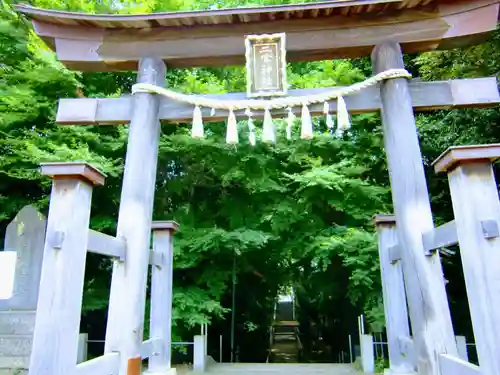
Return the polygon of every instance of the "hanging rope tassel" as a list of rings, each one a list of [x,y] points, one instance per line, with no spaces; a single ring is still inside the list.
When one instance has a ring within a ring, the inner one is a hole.
[[[333,129],[334,127],[334,123],[333,116],[328,112],[330,112],[329,108],[329,104],[326,100],[324,103],[324,109],[323,111],[326,117],[326,125],[328,129]]]
[[[350,128],[351,122],[350,124],[349,114],[347,108],[346,103],[343,97],[339,95],[338,100],[338,111],[337,115],[338,131],[340,133],[342,133]]]
[[[248,117],[248,121],[249,139],[249,143],[253,146],[255,146],[256,142],[255,126],[254,126],[252,117],[252,113],[248,107],[245,111],[245,115],[249,116]]]
[[[263,129],[263,140],[264,142],[275,143],[276,141],[276,131],[269,108],[266,108],[265,111]]]
[[[230,109],[228,118],[227,127],[226,139],[226,143],[231,144],[237,144],[239,140],[238,139],[238,134],[237,123],[235,115],[233,109]]]
[[[286,136],[288,140],[291,140],[294,121],[296,117],[295,116],[292,111],[292,109],[290,106],[288,109],[287,123],[286,132]]]
[[[309,139],[313,138],[313,128],[311,116],[308,108],[306,104],[303,104],[302,109],[301,117],[302,122],[301,129],[301,138],[304,139]]]
[[[193,118],[191,134],[192,138],[203,138],[204,136],[204,130],[202,116],[201,110],[199,106],[195,106],[194,110],[193,111]]]
[[[248,122],[249,130],[249,143],[253,146],[257,145],[256,144],[256,140],[255,127],[253,124],[253,120],[250,118]]]

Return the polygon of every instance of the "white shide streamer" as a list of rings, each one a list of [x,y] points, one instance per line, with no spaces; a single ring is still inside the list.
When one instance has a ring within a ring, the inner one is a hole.
[[[380,73],[361,82],[345,87],[332,89],[321,93],[301,96],[267,99],[248,99],[234,100],[214,99],[201,95],[191,95],[179,93],[156,85],[142,83],[138,83],[132,86],[132,94],[139,92],[153,93],[167,97],[171,99],[193,105],[195,107],[193,113],[192,136],[200,139],[204,134],[201,107],[210,108],[212,117],[216,109],[229,111],[226,138],[226,143],[238,143],[238,132],[236,118],[234,111],[244,109],[249,119],[249,143],[255,145],[255,133],[250,110],[264,110],[263,141],[276,143],[276,129],[272,119],[271,110],[276,109],[289,108],[286,131],[287,139],[291,138],[293,119],[292,107],[302,106],[302,117],[301,138],[308,139],[313,138],[313,129],[311,116],[308,107],[309,105],[323,102],[326,119],[326,125],[330,130],[335,126],[329,107],[328,100],[337,99],[337,130],[340,134],[351,127],[349,115],[344,97],[388,79],[399,78],[411,78],[411,74],[404,69],[391,69]]]

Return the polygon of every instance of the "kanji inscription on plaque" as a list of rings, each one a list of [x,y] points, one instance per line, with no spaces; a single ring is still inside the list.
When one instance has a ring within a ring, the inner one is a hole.
[[[276,34],[254,35],[247,36],[245,41],[246,53],[247,87],[247,97],[253,97],[280,96],[286,95],[287,91],[286,74],[286,55],[285,42],[286,38],[284,33]]]

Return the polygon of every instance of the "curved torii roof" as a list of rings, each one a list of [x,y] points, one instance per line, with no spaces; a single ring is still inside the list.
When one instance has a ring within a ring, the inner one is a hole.
[[[107,71],[114,70],[135,70],[141,56],[161,56],[169,66],[180,67],[238,65],[244,63],[245,53],[244,39],[246,35],[282,32],[287,33],[287,60],[292,61],[307,61],[346,57],[368,56],[375,45],[389,39],[396,39],[401,43],[405,52],[418,52],[439,49],[445,49],[481,41],[497,26],[500,0],[331,0],[324,2],[251,8],[221,9],[200,11],[170,12],[135,15],[100,15],[40,9],[25,5],[16,5],[17,10],[32,19],[37,34],[56,52],[59,59],[70,68],[77,70]]]

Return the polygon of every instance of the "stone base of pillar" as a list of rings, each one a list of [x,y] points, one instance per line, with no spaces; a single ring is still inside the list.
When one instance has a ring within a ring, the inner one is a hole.
[[[177,375],[176,368],[171,368],[169,369],[159,370],[151,371],[153,370],[148,370],[143,373],[143,375]]]
[[[417,372],[407,372],[401,373],[403,372],[396,372],[390,369],[384,369],[384,375],[417,375]]]

